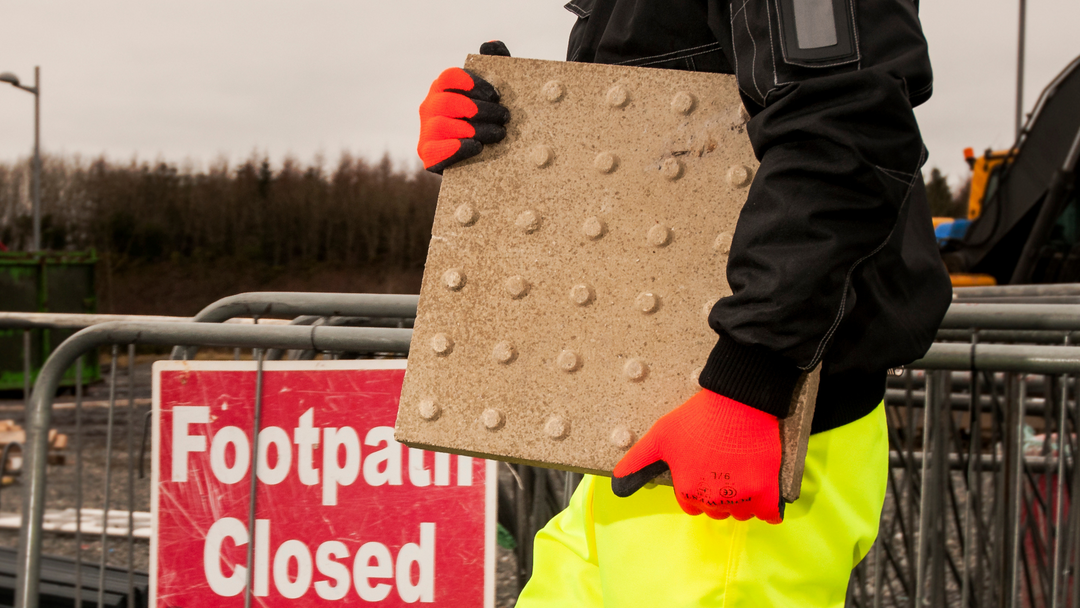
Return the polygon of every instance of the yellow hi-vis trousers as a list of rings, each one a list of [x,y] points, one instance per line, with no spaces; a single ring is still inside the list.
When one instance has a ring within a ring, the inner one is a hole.
[[[773,526],[755,519],[744,522],[686,515],[677,504],[671,487],[650,484],[627,499],[614,496],[608,478],[587,476],[572,497],[570,505],[536,535],[533,574],[518,600],[517,608],[558,608],[722,607],[729,608],[814,607],[842,607],[851,571],[867,553],[876,537],[887,485],[888,443],[884,405],[879,405],[872,413],[845,426],[811,436],[800,498],[787,506],[783,523]]]

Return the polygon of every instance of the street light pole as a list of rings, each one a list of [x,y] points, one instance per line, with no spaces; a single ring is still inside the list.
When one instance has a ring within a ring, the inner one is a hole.
[[[31,93],[35,96],[34,139],[34,154],[32,162],[32,208],[33,234],[31,251],[37,252],[41,250],[41,223],[40,178],[41,169],[40,150],[40,71],[39,67],[35,65],[35,78],[33,87],[23,86],[17,76],[10,72],[0,73],[0,82],[6,82],[18,88]]]
[[[1019,138],[1024,123],[1023,118],[1023,98],[1024,76],[1025,50],[1026,10],[1026,0],[1019,0],[1018,39],[1017,63],[1016,104],[1015,111],[1015,129],[1016,137]]]
[[[40,71],[39,66],[35,66],[34,95],[35,104],[34,127],[33,208],[33,251],[37,252],[42,250],[41,237],[41,169],[40,146]]]

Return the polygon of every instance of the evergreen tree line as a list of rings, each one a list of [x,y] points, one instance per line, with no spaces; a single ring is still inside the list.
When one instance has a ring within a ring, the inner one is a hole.
[[[43,247],[53,250],[84,250],[92,248],[116,263],[190,259],[201,262],[229,259],[280,266],[316,263],[375,264],[385,268],[420,268],[424,263],[441,178],[417,168],[411,171],[396,169],[388,157],[373,162],[344,153],[329,171],[318,157],[307,165],[288,157],[275,171],[266,156],[253,156],[235,167],[221,160],[203,170],[168,162],[116,162],[102,157],[89,161],[76,157],[48,156],[43,159],[42,184]],[[29,250],[31,231],[29,162],[0,163],[0,242],[12,251]],[[966,216],[968,186],[952,194],[942,173],[934,167],[927,178],[927,191],[934,216]]]
[[[971,185],[970,176],[960,189],[954,193],[950,188],[946,178],[936,166],[930,172],[925,181],[929,206],[934,217],[943,217],[966,218],[967,214]]]
[[[230,259],[280,266],[315,263],[376,264],[385,268],[418,268],[424,263],[441,178],[421,170],[400,170],[386,157],[375,163],[344,153],[329,170],[318,157],[307,165],[289,157],[276,169],[265,156],[253,156],[235,167],[221,160],[204,169],[167,162],[117,162],[102,157],[87,161],[77,157],[49,156],[42,159],[42,247],[53,250],[84,250],[93,248],[116,263],[189,259],[201,262]],[[0,239],[11,251],[28,250],[32,236],[30,205],[31,174],[28,162],[0,163]]]

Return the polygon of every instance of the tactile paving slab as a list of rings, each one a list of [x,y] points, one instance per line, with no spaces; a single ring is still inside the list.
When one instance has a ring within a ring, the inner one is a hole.
[[[660,417],[700,390],[696,379],[716,339],[706,320],[714,302],[730,293],[724,273],[731,236],[757,166],[745,129],[746,117],[732,76],[653,69],[472,55],[464,66],[495,84],[511,114],[506,140],[444,173],[397,422],[397,440],[414,446],[607,475],[627,449]],[[793,401],[794,415],[785,421],[782,493],[789,501],[798,496],[817,375],[805,377]]]

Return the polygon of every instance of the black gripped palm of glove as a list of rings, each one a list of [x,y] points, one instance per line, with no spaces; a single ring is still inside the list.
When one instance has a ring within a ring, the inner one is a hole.
[[[499,104],[500,94],[491,84],[470,71],[455,67],[445,70],[433,83],[419,110],[421,127],[417,151],[426,169],[439,175],[448,167],[480,153],[484,145],[500,142],[506,135],[504,126],[510,117],[508,109]],[[511,56],[506,45],[500,41],[489,41],[480,46],[480,55]]]
[[[785,504],[780,494],[779,484],[782,450],[778,418],[774,416],[703,388],[685,403],[660,418],[617,464],[613,472],[612,490],[617,496],[628,497],[663,472],[670,470],[677,504],[689,515],[704,514],[715,519],[734,518],[741,521],[756,517],[770,524],[782,523]]]

